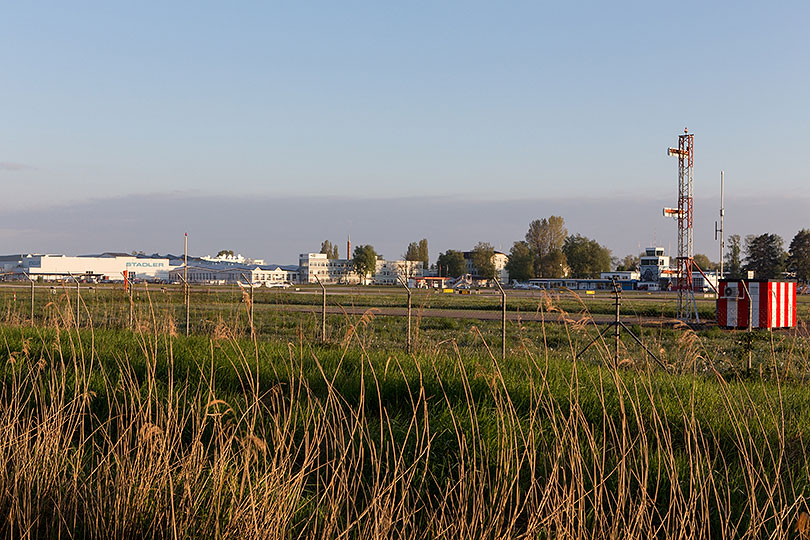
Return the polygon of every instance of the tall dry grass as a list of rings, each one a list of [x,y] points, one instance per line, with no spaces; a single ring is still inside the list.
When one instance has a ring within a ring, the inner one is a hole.
[[[153,313],[136,324],[137,356],[103,349],[92,330],[77,330],[72,307],[55,303],[49,316],[53,329],[22,332],[18,347],[6,329],[0,405],[0,526],[5,537],[22,538],[753,538],[797,538],[806,526],[808,455],[802,431],[791,418],[779,379],[762,392],[718,377],[683,387],[683,380],[646,369],[627,371],[560,362],[552,355],[525,350],[505,364],[489,353],[469,359],[450,344],[423,356],[389,355],[384,361],[365,350],[360,327],[373,323],[372,315],[358,319],[337,350],[290,342],[285,355],[265,358],[255,342],[239,340],[222,324],[192,368],[175,365],[175,350],[188,341]],[[223,391],[224,379],[239,381],[237,393]],[[713,414],[724,421],[711,421],[705,413],[709,397]],[[345,372],[352,372],[353,388],[346,386]],[[259,376],[271,364],[273,377]]]

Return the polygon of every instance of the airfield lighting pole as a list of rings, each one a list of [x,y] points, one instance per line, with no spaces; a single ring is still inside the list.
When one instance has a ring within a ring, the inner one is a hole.
[[[184,291],[186,314],[186,335],[189,336],[190,316],[190,298],[188,281],[187,277],[188,265],[188,235],[186,231],[184,239]]]
[[[505,361],[506,351],[506,314],[507,316],[506,307],[506,294],[500,283],[497,277],[494,281],[499,290],[501,294],[502,314],[502,361]]]
[[[316,273],[313,273],[314,276],[322,289],[322,340],[325,344],[326,340],[326,289]]]
[[[718,232],[719,234],[719,247],[720,251],[719,255],[720,257],[719,261],[720,267],[720,278],[722,279],[724,275],[724,199],[724,171],[721,171],[720,176],[720,214],[719,229],[716,221],[715,226],[715,240],[718,240]]]
[[[412,346],[411,332],[412,328],[411,324],[412,304],[412,294],[411,290],[401,276],[398,276],[398,280],[402,286],[406,289],[408,298],[407,311],[407,353],[410,354]]]
[[[677,318],[687,322],[692,321],[694,316],[695,320],[699,323],[692,284],[693,248],[693,136],[686,128],[683,134],[678,137],[678,148],[668,148],[668,155],[678,157],[678,180],[679,192],[677,209],[664,209],[665,215],[672,215],[677,218],[678,226],[678,240],[677,277],[676,288],[678,292],[677,311]]]

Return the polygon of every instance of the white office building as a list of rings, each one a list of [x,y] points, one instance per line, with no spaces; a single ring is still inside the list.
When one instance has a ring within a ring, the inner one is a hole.
[[[356,284],[360,282],[360,278],[354,270],[353,261],[349,259],[329,259],[325,253],[304,253],[299,255],[299,282],[305,284],[310,284],[317,283],[319,279],[323,284]]]
[[[417,261],[399,260],[389,261],[381,259],[377,261],[375,272],[371,282],[375,285],[399,285],[401,280],[407,283],[411,277],[422,276],[422,261]]]

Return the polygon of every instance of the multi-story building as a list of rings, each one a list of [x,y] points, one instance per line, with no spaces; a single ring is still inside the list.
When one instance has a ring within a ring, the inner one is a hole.
[[[325,253],[303,253],[299,255],[299,282],[304,284],[311,283],[317,283],[319,279],[324,284],[328,283],[355,284],[360,282],[360,279],[354,270],[353,261],[350,259],[329,259]]]
[[[399,285],[401,280],[407,283],[411,277],[422,275],[422,261],[416,261],[400,260],[388,261],[381,259],[377,261],[374,277],[373,275],[372,283],[376,285]]]
[[[299,283],[298,267],[271,265],[241,266],[229,265],[225,267],[218,267],[204,264],[189,264],[187,269],[182,266],[172,269],[169,274],[169,279],[173,282],[182,282],[185,278],[190,283],[219,284],[234,284],[238,283],[270,286]]]

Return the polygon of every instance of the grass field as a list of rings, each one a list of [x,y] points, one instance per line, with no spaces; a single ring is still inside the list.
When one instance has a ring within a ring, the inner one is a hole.
[[[618,367],[613,365],[611,343],[600,344],[576,362],[573,356],[597,334],[576,298],[521,298],[527,309],[542,310],[548,323],[509,322],[506,360],[500,359],[500,322],[416,317],[413,354],[404,352],[405,319],[374,314],[329,316],[327,343],[320,339],[320,315],[273,310],[272,306],[295,301],[296,295],[272,292],[254,296],[254,334],[250,330],[250,299],[231,291],[194,292],[191,335],[184,336],[182,294],[146,290],[124,303],[119,290],[82,291],[77,325],[74,288],[38,291],[33,327],[20,288],[16,301],[2,288],[2,420],[5,436],[0,443],[0,501],[6,537],[182,538],[800,538],[808,526],[810,402],[807,330],[752,334],[670,326],[632,327],[668,367],[663,370],[625,338]],[[498,298],[441,298],[443,302],[473,302],[476,309],[499,309]],[[402,296],[349,294],[349,302],[402,301]],[[660,301],[630,299],[657,311],[671,308]],[[744,370],[750,350],[755,369]]]

